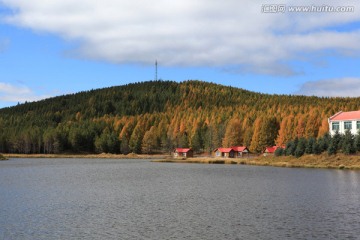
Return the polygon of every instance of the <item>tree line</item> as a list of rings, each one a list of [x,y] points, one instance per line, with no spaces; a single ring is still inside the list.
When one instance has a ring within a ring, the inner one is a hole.
[[[328,133],[321,137],[317,139],[313,137],[308,139],[304,138],[296,138],[292,140],[287,143],[285,148],[277,148],[275,152],[275,156],[291,156],[300,157],[306,154],[320,154],[326,152],[330,155],[333,155],[339,152],[343,153],[346,155],[354,154],[360,151],[360,131],[354,136],[348,129],[345,134],[341,134],[337,132],[332,136]]]
[[[148,153],[169,152],[175,147],[191,147],[197,152],[209,152],[220,146],[227,147],[238,145],[246,145],[254,152],[261,152],[266,146],[283,145],[294,140],[315,138],[318,142],[328,131],[327,118],[340,110],[345,111],[360,109],[360,98],[324,98],[299,96],[262,94],[216,84],[197,81],[187,81],[179,83],[168,81],[152,81],[83,92],[48,99],[37,102],[21,104],[14,107],[0,109],[0,152],[9,153],[128,153]]]

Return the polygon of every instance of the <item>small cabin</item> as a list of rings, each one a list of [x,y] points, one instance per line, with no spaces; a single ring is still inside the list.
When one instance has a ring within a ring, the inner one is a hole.
[[[181,158],[193,157],[193,150],[190,148],[176,148],[173,152],[173,157],[176,158],[180,157]]]
[[[285,147],[273,146],[269,146],[271,147],[266,147],[264,151],[263,152],[263,156],[274,155],[274,154],[276,150],[276,149],[281,148],[285,149],[283,148]]]
[[[234,155],[236,158],[240,158],[246,156],[248,157],[249,155],[249,149],[245,146],[232,146],[234,147],[230,147],[234,150]]]
[[[214,152],[214,156],[217,157],[229,158],[233,158],[235,157],[235,153],[233,149],[231,148],[218,148],[213,151]]]

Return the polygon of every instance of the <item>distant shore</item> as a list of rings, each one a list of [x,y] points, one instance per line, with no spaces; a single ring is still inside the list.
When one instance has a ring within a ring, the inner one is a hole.
[[[172,163],[188,163],[211,164],[239,164],[246,165],[269,166],[279,167],[300,168],[317,168],[340,169],[345,169],[360,170],[360,155],[350,155],[338,154],[329,156],[328,154],[324,153],[320,155],[305,155],[299,158],[296,158],[292,156],[283,156],[279,157],[271,156],[266,156],[235,158],[226,158],[200,157],[188,158],[184,160],[180,158],[176,159],[172,158],[167,154],[156,154],[152,155],[138,154],[131,153],[126,155],[122,154],[107,154],[104,153],[100,154],[3,154],[4,160],[12,158],[89,158],[96,159],[94,158],[109,159],[148,159],[153,161],[151,162]]]
[[[142,154],[137,154],[131,153],[126,155],[124,154],[111,154],[103,153],[101,154],[2,154],[7,158],[93,158],[114,159],[162,159],[169,158],[169,155],[163,154],[156,154],[152,155]]]
[[[184,163],[193,163],[216,164],[241,164],[246,165],[269,166],[279,167],[300,168],[317,168],[340,169],[345,169],[360,170],[360,155],[352,155],[348,156],[343,154],[340,154],[329,156],[325,153],[320,155],[305,155],[299,158],[296,158],[292,156],[283,156],[279,157],[271,156],[262,156],[251,158],[208,158],[189,158],[184,160],[178,159],[173,159],[153,160],[153,162],[161,162]]]

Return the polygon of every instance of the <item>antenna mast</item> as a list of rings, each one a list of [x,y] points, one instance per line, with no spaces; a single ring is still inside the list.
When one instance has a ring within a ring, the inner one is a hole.
[[[157,72],[158,64],[156,59],[155,64],[155,81],[159,80],[158,79],[157,76]]]

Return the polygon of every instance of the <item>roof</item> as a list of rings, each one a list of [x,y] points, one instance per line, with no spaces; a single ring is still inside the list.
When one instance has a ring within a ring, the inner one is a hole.
[[[350,120],[360,120],[360,109],[359,111],[355,111],[343,112],[341,111],[330,117],[329,120],[332,121]]]
[[[176,148],[175,151],[181,153],[186,153],[190,151],[191,150],[193,149],[187,148]]]
[[[219,148],[215,149],[215,151],[218,150],[223,153],[229,153],[229,152],[234,150],[231,148]]]
[[[271,147],[266,147],[265,151],[264,152],[269,153],[273,153],[277,150],[275,149],[281,148],[285,148],[283,146],[281,147],[277,146],[273,146]]]
[[[234,147],[230,147],[235,151],[240,152],[242,152],[246,149],[248,148],[245,146],[232,146]]]

